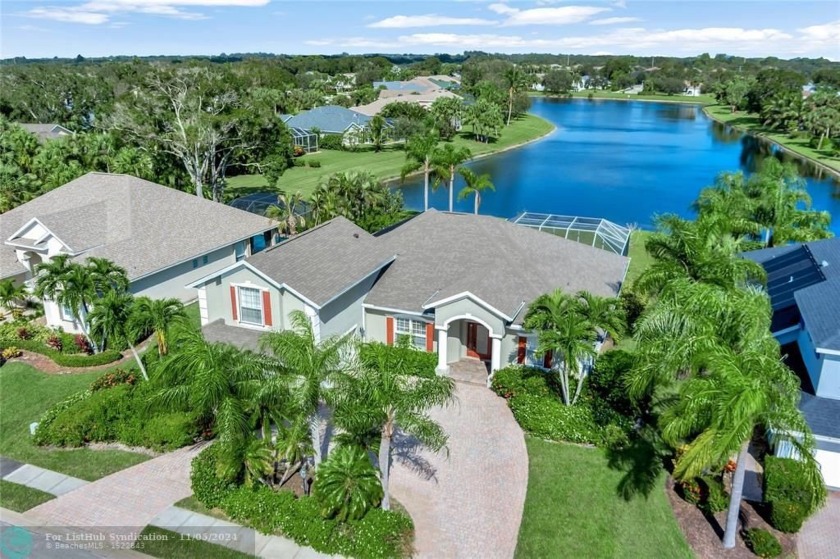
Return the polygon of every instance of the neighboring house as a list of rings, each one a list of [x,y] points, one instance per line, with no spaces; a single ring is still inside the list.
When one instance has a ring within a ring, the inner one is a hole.
[[[421,93],[401,93],[396,95],[388,96],[380,95],[380,98],[368,104],[354,107],[354,111],[365,115],[372,116],[380,113],[387,105],[397,102],[404,102],[417,104],[427,110],[438,98],[455,98],[460,99],[461,97],[447,90],[440,89]]]
[[[41,141],[52,140],[67,136],[72,136],[74,133],[70,130],[58,124],[18,123],[23,129],[33,134]]]
[[[379,98],[371,103],[354,107],[354,111],[370,116],[378,114],[389,104],[396,102],[405,102],[418,104],[424,108],[428,108],[438,99],[443,97],[462,98],[451,91],[460,87],[460,80],[447,76],[431,76],[427,77],[419,77],[406,81],[386,81],[373,83],[374,89],[380,89]]]
[[[33,287],[36,266],[60,254],[70,254],[76,262],[92,257],[105,258],[126,269],[134,294],[157,298],[174,297],[186,302],[195,298],[195,291],[184,287],[186,283],[242,259],[273,243],[274,223],[265,218],[164,186],[127,175],[89,173],[3,214],[0,220],[0,278],[10,278]],[[72,332],[79,331],[70,310],[61,308],[51,301],[44,301],[47,324]]]
[[[692,85],[687,82],[684,90],[683,95],[690,96],[700,96],[702,91],[701,90],[701,86]]]
[[[800,407],[817,439],[817,457],[823,467],[823,474],[827,484],[834,487],[840,487],[840,238],[830,239],[753,251],[745,254],[746,257],[761,264],[767,272],[767,287],[774,313],[771,329],[786,353],[793,355],[789,364],[801,374],[803,391]]]
[[[573,293],[583,289],[602,296],[617,296],[626,268],[628,258],[496,218],[431,210],[373,236],[340,216],[272,248],[190,283],[198,291],[205,337],[255,348],[261,332],[289,328],[289,312],[302,309],[311,320],[318,339],[337,334],[356,333],[363,339],[391,344],[404,335],[420,350],[438,353],[438,372],[447,373],[450,364],[465,358],[482,359],[493,372],[511,362],[540,366],[548,363],[535,355],[537,336],[521,326],[529,304],[538,296],[558,288]]]
[[[363,132],[371,117],[337,105],[329,105],[311,109],[295,115],[280,115],[281,120],[285,123],[287,127],[310,131],[317,129],[322,134],[341,135],[345,144],[357,144],[363,142]]]

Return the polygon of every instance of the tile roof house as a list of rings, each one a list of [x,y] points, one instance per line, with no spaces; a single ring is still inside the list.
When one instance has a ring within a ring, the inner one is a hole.
[[[840,487],[840,237],[748,252],[744,256],[762,265],[767,273],[767,290],[773,309],[772,331],[787,352],[796,353],[795,358],[791,364],[794,369],[802,369],[803,391],[800,407],[817,439],[817,458],[823,466],[823,474],[829,486]]]
[[[528,305],[538,296],[558,288],[573,292],[583,289],[602,296],[617,295],[629,260],[625,257],[492,217],[429,211],[373,236],[340,216],[263,252],[190,283],[198,291],[205,336],[215,340],[230,340],[254,348],[262,331],[289,328],[289,313],[293,310],[304,310],[319,337],[356,332],[364,339],[391,343],[406,335],[417,348],[438,354],[438,370],[445,373],[451,364],[469,356],[489,362],[491,372],[511,362],[542,364],[535,356],[536,336],[521,326]]]
[[[83,261],[90,257],[105,258],[126,269],[133,293],[157,298],[175,297],[185,301],[195,299],[195,291],[184,287],[191,280],[228,265],[271,244],[275,225],[268,219],[131,176],[105,173],[89,173],[3,214],[0,220],[0,277],[32,284],[35,267],[58,254],[70,254],[74,260]],[[72,331],[78,330],[70,315],[48,301],[44,306],[48,323]]]
[[[18,123],[18,125],[27,131],[35,135],[40,141],[51,140],[75,134],[70,130],[58,124],[52,123],[48,124],[32,123]]]

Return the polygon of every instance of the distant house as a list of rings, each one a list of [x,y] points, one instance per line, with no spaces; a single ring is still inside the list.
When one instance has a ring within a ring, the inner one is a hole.
[[[272,244],[275,226],[271,220],[164,186],[127,175],[100,173],[89,173],[3,214],[0,223],[0,280],[6,277],[33,287],[37,265],[51,260],[58,254],[68,254],[75,261],[83,262],[90,257],[105,258],[126,269],[132,293],[156,298],[177,298],[185,302],[196,298],[195,290],[185,288],[186,283],[245,258]],[[71,311],[51,301],[43,301],[47,324],[72,332],[80,331]]]
[[[229,341],[255,349],[261,332],[290,328],[289,312],[300,309],[310,318],[316,338],[354,333],[366,340],[392,344],[403,336],[419,350],[437,354],[438,373],[447,375],[451,366],[466,358],[484,362],[491,373],[512,362],[545,367],[552,360],[536,354],[537,336],[522,325],[529,304],[541,294],[560,288],[571,293],[584,289],[598,295],[616,296],[623,280],[628,258],[493,217],[428,211],[375,236],[340,217],[294,237],[270,249],[194,281],[190,286],[198,290],[204,332],[207,339]]]
[[[748,252],[744,256],[761,264],[767,272],[767,288],[773,308],[772,331],[789,356],[790,364],[801,376],[803,392],[800,406],[817,440],[817,457],[823,468],[823,475],[828,485],[840,488],[840,238],[824,240]]]
[[[72,136],[74,133],[70,130],[58,124],[50,123],[46,124],[34,123],[18,123],[23,129],[33,134],[41,141],[52,140],[67,136]]]
[[[419,77],[406,81],[392,81],[374,82],[374,89],[380,89],[379,98],[368,104],[354,107],[354,111],[370,116],[378,114],[389,104],[397,102],[404,102],[417,104],[424,108],[428,108],[438,99],[443,97],[456,98],[462,98],[452,91],[460,88],[460,81],[456,78],[445,76],[431,76],[427,77]]]
[[[363,132],[371,117],[356,111],[335,105],[329,105],[311,109],[295,115],[280,115],[281,120],[290,128],[309,131],[318,130],[321,135],[329,134],[342,136],[343,143],[350,145],[358,144],[363,142]]]
[[[695,86],[687,83],[683,92],[683,95],[690,96],[701,96],[701,86]]]

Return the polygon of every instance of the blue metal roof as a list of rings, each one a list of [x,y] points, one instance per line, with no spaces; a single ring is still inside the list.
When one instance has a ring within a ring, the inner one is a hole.
[[[286,121],[286,125],[291,128],[298,128],[309,130],[316,128],[325,133],[342,134],[354,125],[364,127],[372,117],[361,114],[341,106],[329,105],[312,109],[295,115]]]
[[[373,81],[373,88],[376,89],[383,87],[388,90],[403,91],[415,91],[417,92],[424,91],[426,88],[419,84],[411,82],[395,81]]]

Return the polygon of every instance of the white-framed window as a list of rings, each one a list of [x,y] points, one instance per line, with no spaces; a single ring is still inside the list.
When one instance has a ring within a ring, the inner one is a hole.
[[[71,307],[65,304],[59,304],[60,316],[61,320],[66,321],[71,321],[71,322],[75,320],[73,311],[72,311]]]
[[[418,348],[424,350],[426,349],[426,322],[400,317],[395,318],[395,329],[396,337],[405,336],[409,336],[413,345]]]
[[[243,260],[247,256],[246,249],[246,241],[241,241],[235,244],[235,260],[238,261]]]
[[[238,287],[239,297],[239,312],[240,322],[262,326],[264,325],[262,302],[262,291],[258,289],[245,287]]]

